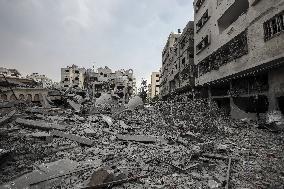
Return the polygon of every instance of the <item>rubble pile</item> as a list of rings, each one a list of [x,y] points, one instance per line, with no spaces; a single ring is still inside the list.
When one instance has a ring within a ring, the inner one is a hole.
[[[223,114],[214,103],[209,104],[204,100],[198,100],[183,102],[159,102],[153,106],[144,108],[140,105],[134,108],[117,111],[113,111],[112,106],[108,106],[109,112],[101,111],[101,106],[94,106],[90,103],[70,98],[67,108],[53,107],[49,108],[29,107],[14,111],[14,108],[6,108],[1,110],[2,119],[0,137],[0,163],[0,183],[4,184],[0,188],[35,187],[56,188],[182,188],[279,188],[284,185],[283,133],[274,133],[256,128],[256,122],[244,122],[233,120]]]

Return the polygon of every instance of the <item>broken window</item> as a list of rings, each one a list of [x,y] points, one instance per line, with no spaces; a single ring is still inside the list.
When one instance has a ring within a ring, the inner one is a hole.
[[[195,5],[195,12],[197,13],[201,7],[205,0],[197,0],[196,4]]]
[[[284,30],[284,10],[283,12],[275,16],[271,19],[265,22],[264,25],[264,35],[265,41],[266,41],[277,35]]]
[[[200,53],[200,52],[206,48],[210,43],[209,41],[209,37],[207,34],[206,36],[196,47],[196,54]]]
[[[197,34],[200,30],[206,23],[209,19],[210,18],[208,14],[208,9],[203,15],[196,25],[196,32]]]
[[[249,8],[249,4],[248,0],[237,0],[239,1],[235,1],[225,12],[218,20],[218,25],[220,33],[221,33],[225,30],[234,22],[242,15],[247,12],[248,8]]]
[[[211,71],[212,70],[217,70],[222,66],[238,58],[239,58],[248,53],[247,32],[247,30],[246,30],[240,34],[224,45],[223,46],[200,62],[198,66],[199,68],[199,76]]]

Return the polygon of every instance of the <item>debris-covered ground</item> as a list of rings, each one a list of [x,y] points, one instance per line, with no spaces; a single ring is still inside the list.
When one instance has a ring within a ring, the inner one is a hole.
[[[214,103],[209,104],[204,100],[196,100],[184,103],[172,102],[173,103],[160,102],[150,107],[131,110],[117,111],[111,114],[99,114],[92,111],[79,112],[75,104],[70,104],[73,109],[28,107],[16,108],[4,108],[0,110],[2,114],[0,136],[0,153],[1,160],[0,179],[1,188],[105,188],[109,187],[116,188],[253,188],[283,188],[284,182],[284,136],[282,132],[274,133],[264,129],[258,129],[256,123],[236,121],[226,116],[218,109]]]

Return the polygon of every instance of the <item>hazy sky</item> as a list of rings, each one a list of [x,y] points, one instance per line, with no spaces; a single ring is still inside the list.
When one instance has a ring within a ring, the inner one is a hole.
[[[142,77],[149,79],[151,71],[157,71],[161,65],[161,53],[168,36],[172,31],[176,32],[178,28],[184,28],[186,24],[189,20],[193,20],[193,13],[192,0],[0,0],[0,58],[1,66],[9,68],[16,68],[24,75],[34,72],[45,74],[49,77],[56,81],[60,81],[60,68],[69,65],[75,64],[87,68],[91,68],[94,63],[96,68],[103,66],[107,66],[114,70],[119,69],[126,69],[133,68],[139,83]]]

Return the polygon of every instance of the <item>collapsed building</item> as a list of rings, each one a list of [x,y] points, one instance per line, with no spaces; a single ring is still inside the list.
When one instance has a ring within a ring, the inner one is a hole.
[[[281,110],[284,114],[284,37],[283,33],[284,27],[284,2],[280,0],[273,0],[269,1],[259,0],[254,0],[224,1],[194,0],[195,16],[195,60],[194,60],[197,70],[196,87],[205,89],[204,96],[216,101],[220,106],[225,108],[234,118],[256,118],[259,114],[274,110]]]
[[[175,93],[183,94],[187,93],[191,95],[194,87],[194,24],[191,20],[182,31],[184,32],[179,31],[178,33],[171,33],[168,38],[167,42],[163,50],[162,55],[162,63],[160,87],[160,96],[162,99],[166,99],[171,96]]]
[[[48,95],[48,89],[41,86],[37,83],[34,79],[21,77],[21,75],[19,71],[15,69],[0,68],[0,83],[1,101],[9,101],[22,100],[26,100],[30,102],[40,102],[43,98],[43,97]]]
[[[53,86],[53,81],[44,75],[37,73],[33,73],[25,77],[28,79],[32,79],[38,83],[39,83],[40,86],[44,88],[52,88]]]
[[[132,69],[126,70],[119,70],[114,72],[113,73],[111,69],[106,66],[105,68],[98,68],[97,71],[91,70],[93,69],[88,69],[86,73],[86,85],[87,89],[91,90],[93,97],[97,98],[101,97],[102,94],[107,93],[111,94],[112,96],[117,98],[119,103],[126,103],[129,101],[130,97],[136,93],[136,79],[134,78],[133,71]]]

